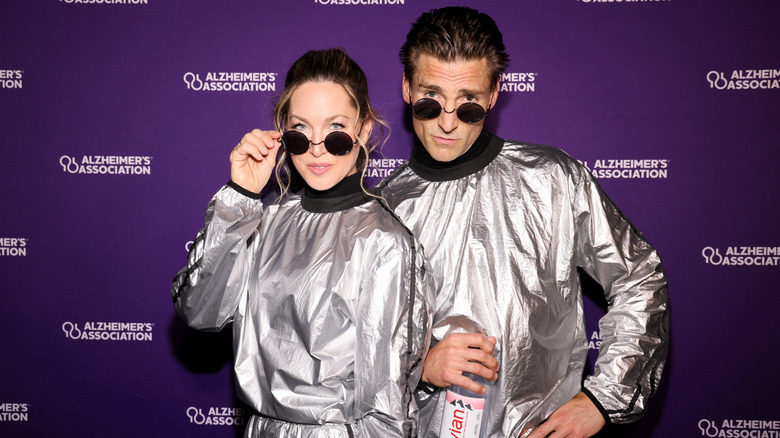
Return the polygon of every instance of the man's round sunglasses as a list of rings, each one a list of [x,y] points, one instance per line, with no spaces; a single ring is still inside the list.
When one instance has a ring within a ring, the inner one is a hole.
[[[299,131],[289,130],[283,134],[281,139],[284,149],[291,154],[298,155],[306,153],[309,149],[310,145],[316,145],[324,143],[326,149],[331,155],[342,156],[348,154],[356,143],[347,133],[340,131],[334,131],[328,134],[325,139],[317,143],[312,143],[306,135]]]
[[[413,113],[416,117],[426,120],[434,119],[440,116],[443,109],[440,103],[434,99],[428,98],[421,98],[411,105]],[[466,123],[476,123],[482,120],[488,112],[479,104],[471,102],[467,102],[462,104],[453,111],[443,111],[449,114],[454,111],[459,119]]]

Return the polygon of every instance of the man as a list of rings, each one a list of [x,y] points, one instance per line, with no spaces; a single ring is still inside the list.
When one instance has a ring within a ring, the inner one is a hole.
[[[419,141],[407,162],[378,187],[395,211],[421,240],[441,286],[433,336],[440,341],[432,348],[424,364],[423,381],[437,388],[427,397],[422,390],[420,432],[427,437],[437,437],[442,418],[445,388],[453,383],[481,393],[485,388],[462,374],[468,371],[493,381],[486,433],[490,437],[587,437],[596,434],[606,422],[625,423],[640,419],[649,397],[655,393],[667,353],[669,322],[666,278],[657,253],[609,199],[581,164],[556,148],[504,140],[483,129],[485,113],[496,105],[499,80],[508,60],[498,27],[490,17],[468,8],[448,7],[425,13],[414,24],[400,53],[404,68],[402,96],[413,107],[413,126]],[[602,341],[594,373],[582,383],[587,347],[578,267],[602,284],[610,309],[600,322]]]

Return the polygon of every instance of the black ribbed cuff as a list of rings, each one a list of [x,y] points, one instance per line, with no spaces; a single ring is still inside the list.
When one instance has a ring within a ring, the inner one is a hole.
[[[261,193],[255,193],[244,188],[234,182],[231,180],[226,184],[241,194],[248,197],[252,199],[258,200],[262,199]]]
[[[582,391],[594,404],[597,408],[605,420],[606,424],[611,424],[611,420],[608,414],[602,405],[594,395],[587,389],[583,385]]]

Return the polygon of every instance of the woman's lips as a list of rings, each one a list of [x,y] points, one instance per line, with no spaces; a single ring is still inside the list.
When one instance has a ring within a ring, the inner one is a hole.
[[[332,164],[322,163],[312,163],[307,165],[307,167],[313,174],[317,175],[321,175],[327,172],[332,166]]]

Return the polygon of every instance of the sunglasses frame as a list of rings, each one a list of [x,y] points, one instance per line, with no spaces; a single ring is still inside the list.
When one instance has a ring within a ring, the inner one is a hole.
[[[305,153],[314,145],[324,144],[325,148],[331,155],[338,156],[348,155],[357,143],[357,140],[353,140],[350,135],[343,131],[333,131],[327,134],[324,139],[314,144],[303,132],[294,130],[288,130],[283,133],[281,140],[283,146],[285,150],[292,155],[300,155]],[[288,144],[292,137],[298,137],[306,140],[306,149],[296,149],[299,151],[293,151]],[[349,149],[343,151],[332,146],[334,141],[338,141],[337,137],[346,137],[350,145]]]
[[[413,103],[407,104],[411,107],[413,115],[423,120],[432,120],[438,118],[441,114],[442,111],[448,114],[455,112],[459,120],[465,123],[472,124],[477,123],[484,119],[485,116],[489,114],[491,107],[492,97],[487,109],[486,109],[480,104],[473,102],[467,102],[462,104],[452,111],[448,111],[436,100],[428,97],[424,97],[417,100]],[[421,117],[414,108],[423,101],[426,102],[431,101],[436,103],[439,108],[435,116],[427,117]],[[477,105],[482,111],[482,115],[478,119],[473,121],[465,120],[464,119],[462,112],[463,107],[472,105]],[[495,88],[491,87],[491,96]],[[411,99],[411,89],[408,90]]]
[[[441,115],[442,111],[449,114],[455,112],[459,120],[465,123],[473,124],[481,121],[488,114],[489,110],[485,110],[480,104],[473,102],[467,102],[462,104],[452,111],[446,111],[440,103],[436,100],[431,98],[423,97],[414,102],[414,104],[410,104],[414,116],[424,120],[432,120],[437,118]],[[419,114],[417,108],[421,103],[425,104],[429,102],[435,103],[438,108],[435,115],[428,117],[424,117]],[[467,112],[469,107],[478,107],[481,111],[481,115],[476,120],[467,119],[464,113],[464,106]]]

